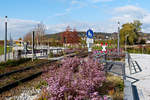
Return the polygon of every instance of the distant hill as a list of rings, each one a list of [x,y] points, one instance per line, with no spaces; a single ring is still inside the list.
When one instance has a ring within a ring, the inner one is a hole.
[[[106,37],[106,36],[110,37],[114,37],[118,34],[114,33],[110,33],[100,32],[94,32],[94,37],[97,38],[105,39]],[[46,34],[45,37],[48,38],[52,38],[56,40],[61,40],[61,34],[64,32],[58,32],[60,33],[50,34]],[[86,32],[82,31],[79,31],[77,32],[80,37],[85,37],[86,36]]]
[[[45,37],[48,38],[52,38],[56,40],[61,40],[61,33],[64,33],[62,32],[58,32],[60,33],[50,34],[46,34]]]
[[[115,33],[98,32],[94,32],[94,38],[99,39],[106,39],[106,37],[111,39],[116,38],[117,38],[117,33],[113,32]],[[45,37],[48,38],[52,38],[56,40],[61,40],[61,34],[64,32],[58,32],[60,33],[50,34],[46,34]],[[141,32],[139,33],[140,37],[146,37],[146,39],[150,39],[150,33],[143,33]],[[79,36],[82,37],[86,37],[86,32],[82,31],[77,31]]]

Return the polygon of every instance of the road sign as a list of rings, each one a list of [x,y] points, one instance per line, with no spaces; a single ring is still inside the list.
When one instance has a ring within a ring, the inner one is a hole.
[[[94,40],[90,38],[87,38],[86,43],[94,43]]]
[[[93,30],[89,29],[86,34],[88,38],[93,38],[94,34]]]
[[[105,45],[102,43],[101,42],[102,49],[101,53],[107,53],[107,49],[106,48],[108,44],[106,42]]]
[[[86,34],[87,36],[87,40],[86,41],[89,53],[90,52],[92,51],[92,45],[94,42],[93,38],[94,34],[94,32],[90,29],[89,29]]]

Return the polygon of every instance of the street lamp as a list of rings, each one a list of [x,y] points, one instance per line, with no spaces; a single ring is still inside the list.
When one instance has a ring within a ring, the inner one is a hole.
[[[120,53],[120,22],[118,20],[118,41],[117,50],[119,56]]]
[[[35,32],[33,30],[32,37],[32,62],[35,56],[34,53],[35,53],[34,50],[34,38]]]
[[[5,16],[5,36],[4,49],[4,60],[6,63],[7,57],[7,16]]]
[[[126,51],[126,50],[127,38],[129,35],[128,33],[125,37],[125,53]]]

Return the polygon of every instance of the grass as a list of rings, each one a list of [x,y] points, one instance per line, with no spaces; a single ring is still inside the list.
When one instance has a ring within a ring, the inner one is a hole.
[[[103,85],[99,90],[101,94],[102,95],[106,95],[106,94],[112,97],[113,99],[114,100],[123,100],[123,98],[124,94],[123,96],[124,92],[123,94],[124,87],[124,83],[122,79],[120,78],[122,77],[111,75],[113,74],[107,74],[106,79],[106,80],[103,84]]]
[[[32,60],[30,58],[24,59],[26,58],[22,58],[18,60],[9,60],[6,62],[2,62],[0,63],[0,67],[10,67],[17,66],[30,60]]]
[[[44,80],[42,81],[40,81],[39,84],[38,84],[34,87],[37,89],[42,89],[40,88],[48,86],[48,83]]]
[[[4,46],[0,45],[0,55],[3,55],[4,53]],[[11,51],[10,50],[10,47],[7,47],[7,52]]]
[[[135,53],[146,54],[150,54],[150,47],[146,47],[146,48],[141,49],[143,48],[127,48],[127,51],[130,53]]]

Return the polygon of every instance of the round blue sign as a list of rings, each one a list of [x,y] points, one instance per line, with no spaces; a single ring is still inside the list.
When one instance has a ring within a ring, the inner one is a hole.
[[[86,34],[87,34],[88,39],[89,38],[93,38],[94,32],[90,29],[89,29]]]

